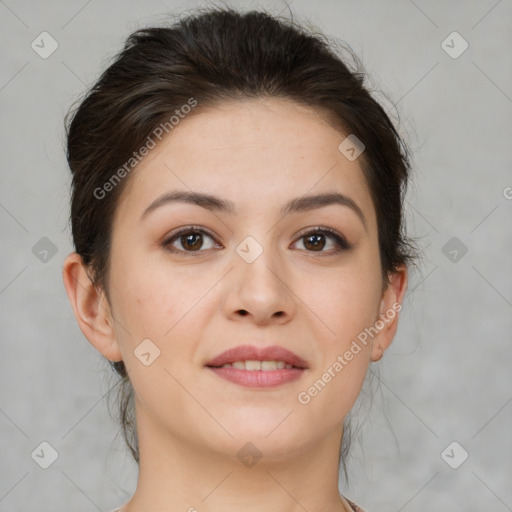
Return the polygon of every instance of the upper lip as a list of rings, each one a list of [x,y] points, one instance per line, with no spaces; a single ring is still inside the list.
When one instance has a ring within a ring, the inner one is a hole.
[[[277,345],[265,347],[258,347],[251,345],[241,345],[228,349],[207,362],[205,366],[212,366],[216,367],[237,361],[255,360],[260,361],[283,361],[286,363],[299,368],[308,368],[307,362],[289,350]]]

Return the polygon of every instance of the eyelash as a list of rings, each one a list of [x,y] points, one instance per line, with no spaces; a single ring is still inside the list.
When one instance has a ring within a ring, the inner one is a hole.
[[[346,239],[335,231],[329,228],[318,226],[307,231],[301,234],[297,240],[299,240],[315,234],[321,234],[326,235],[334,240],[336,247],[330,254],[337,254],[343,251],[352,249],[354,245],[348,243]],[[186,253],[187,255],[196,256],[205,250],[191,251],[177,249],[171,246],[172,242],[179,239],[182,236],[186,234],[195,234],[199,233],[211,237],[214,241],[214,236],[204,229],[197,226],[188,226],[175,233],[163,243],[163,247],[171,253]],[[317,253],[329,253],[326,251],[307,251],[305,252]]]

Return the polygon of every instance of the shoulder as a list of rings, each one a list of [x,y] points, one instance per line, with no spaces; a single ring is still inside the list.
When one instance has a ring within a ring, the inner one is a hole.
[[[130,502],[125,502],[124,504],[110,511],[111,512],[121,512],[125,510],[127,505]]]
[[[365,512],[363,509],[358,506],[353,502],[350,499],[346,498],[345,498],[346,500],[350,505],[355,512]]]

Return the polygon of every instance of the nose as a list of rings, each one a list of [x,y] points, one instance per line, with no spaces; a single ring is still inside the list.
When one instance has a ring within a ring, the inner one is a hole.
[[[227,293],[224,306],[226,314],[230,319],[240,321],[243,316],[245,321],[259,325],[274,324],[284,324],[289,322],[295,314],[296,308],[296,301],[289,282],[289,274],[285,270],[284,265],[276,254],[271,254],[270,249],[265,249],[254,262],[248,263],[235,252],[233,259],[234,268],[229,274],[227,284]]]

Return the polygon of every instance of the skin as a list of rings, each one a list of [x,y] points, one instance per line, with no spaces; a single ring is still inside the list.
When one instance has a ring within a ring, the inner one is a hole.
[[[101,354],[112,361],[124,361],[134,388],[140,451],[139,477],[136,492],[121,512],[149,510],[236,511],[331,512],[351,509],[338,492],[338,460],[344,420],[357,398],[369,366],[390,344],[397,330],[398,312],[336,376],[307,404],[298,403],[298,394],[311,386],[346,351],[361,332],[402,301],[407,285],[406,267],[390,275],[390,282],[383,292],[375,211],[359,160],[349,161],[337,148],[346,136],[334,128],[317,111],[283,99],[255,99],[221,104],[189,115],[133,170],[118,206],[113,223],[109,304],[103,291],[93,287],[78,255],[72,252],[65,260],[62,277],[81,331]],[[204,366],[209,359],[238,344],[281,345],[307,360],[308,368],[298,380],[274,388],[251,389],[223,380]],[[199,191],[235,202],[236,213],[214,212],[193,204],[175,203],[162,206],[140,221],[141,213],[157,197],[170,190]],[[363,211],[366,226],[351,208],[336,204],[283,216],[278,211],[289,199],[335,191],[349,196]],[[305,236],[320,224],[342,234],[354,247],[335,253],[335,241],[328,236],[316,252]],[[179,237],[165,248],[164,244],[179,227],[197,225],[211,232],[195,252]],[[248,263],[234,250],[248,235],[254,238],[264,251],[254,262]],[[143,339],[149,339],[160,349],[160,356],[146,367],[133,353]],[[264,456],[251,468],[242,464],[236,454],[247,442],[252,442]]]

